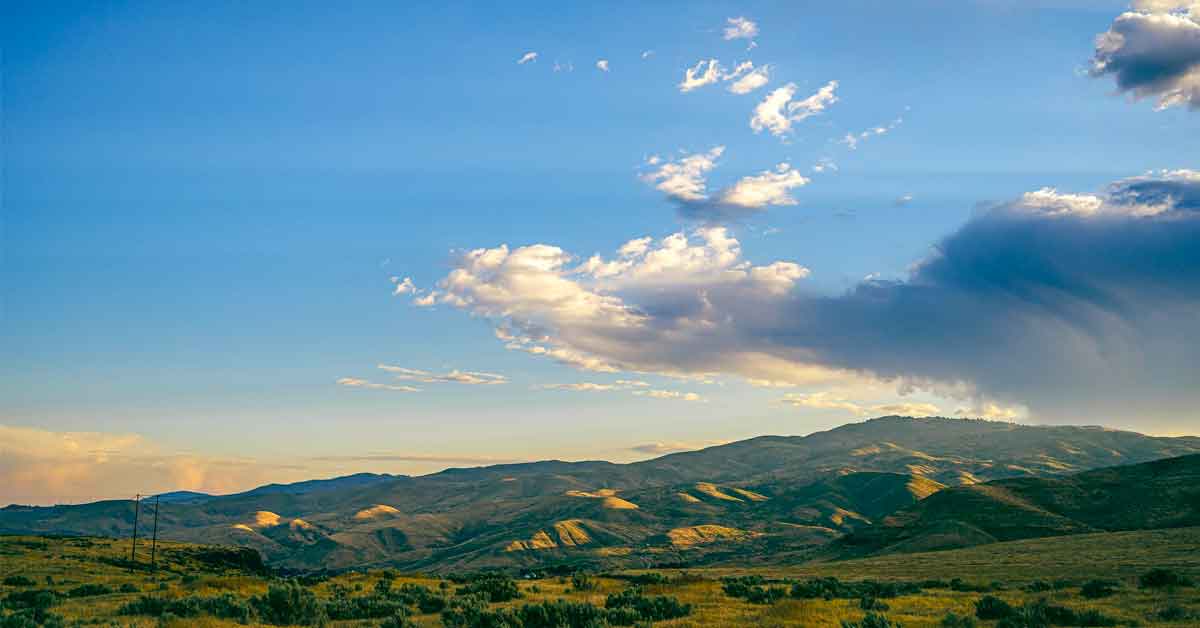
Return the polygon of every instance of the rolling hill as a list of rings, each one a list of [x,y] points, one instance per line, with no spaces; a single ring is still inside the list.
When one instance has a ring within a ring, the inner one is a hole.
[[[1100,469],[1063,477],[1024,477],[946,489],[882,518],[877,524],[859,529],[838,543],[853,553],[901,553],[958,548],[995,542],[1086,533],[1200,526],[1200,455],[1195,454],[1145,463]]]
[[[944,493],[991,480],[1047,482],[1084,470],[1200,453],[1200,437],[1163,438],[1093,427],[1041,427],[962,419],[885,417],[800,437],[762,437],[630,464],[549,461],[449,470],[421,477],[361,475],[289,485],[275,485],[228,496],[194,496],[162,506],[159,535],[172,540],[240,545],[257,549],[275,566],[296,569],[390,566],[436,572],[488,568],[534,569],[555,565],[641,566],[728,562],[770,554],[804,557],[844,535],[870,529],[893,513],[910,513]],[[0,510],[0,532],[128,536],[133,526],[133,503],[121,500],[73,506],[37,507],[11,506]],[[1043,519],[1030,525],[1075,531],[1069,514],[1038,514]],[[982,528],[976,540],[1000,538]],[[993,488],[968,489],[975,499]]]

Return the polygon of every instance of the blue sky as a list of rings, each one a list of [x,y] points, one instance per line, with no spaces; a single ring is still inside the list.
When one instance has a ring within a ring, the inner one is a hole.
[[[955,411],[1050,422],[1079,421],[1007,377],[952,382],[972,390],[950,394],[941,366],[905,374],[823,347],[819,365],[854,372],[853,381],[753,386],[747,371],[719,357],[652,369],[622,353],[622,373],[594,373],[504,346],[493,331],[508,319],[446,303],[427,309],[393,293],[393,277],[432,291],[470,249],[546,243],[582,259],[597,253],[610,260],[624,242],[716,227],[681,218],[676,203],[649,178],[660,164],[725,146],[706,182],[711,193],[785,162],[810,181],[790,191],[791,200],[722,226],[754,267],[785,259],[810,271],[794,290],[814,298],[846,294],[868,276],[903,282],[934,245],[994,206],[1042,188],[1089,194],[1150,171],[1194,168],[1200,117],[1188,107],[1130,100],[1105,76],[1089,76],[1097,35],[1108,30],[1126,2],[637,3],[565,7],[559,3],[423,6],[419,3],[216,3],[204,5],[126,2],[9,6],[4,21],[4,188],[0,416],[12,442],[100,442],[126,434],[121,455],[186,456],[202,469],[169,482],[220,491],[249,482],[363,470],[420,473],[453,464],[545,458],[622,460],[766,433],[799,434],[862,418],[879,406],[915,402]],[[798,100],[837,80],[836,101],[779,137],[750,128],[752,111],[771,91],[794,82]],[[769,67],[770,82],[749,94],[732,94],[727,80],[681,94],[685,69],[714,58],[729,72],[743,60]],[[503,375],[500,386],[420,381],[420,393],[336,384],[345,377],[403,387],[379,363],[444,375],[455,370]],[[1174,434],[1191,420],[1173,404],[1150,415],[1121,409],[1093,422]],[[600,392],[545,390],[547,384],[612,383],[621,377],[648,384]],[[13,494],[29,501],[76,495],[69,479]],[[741,15],[757,24],[755,37],[724,39],[727,20]],[[900,124],[851,148],[838,140],[900,119]],[[704,402],[631,394],[640,388],[700,396]],[[550,344],[580,348],[556,327]],[[395,457],[385,462],[352,459],[369,454]],[[922,383],[899,392],[896,377]],[[825,158],[838,169],[811,170]]]

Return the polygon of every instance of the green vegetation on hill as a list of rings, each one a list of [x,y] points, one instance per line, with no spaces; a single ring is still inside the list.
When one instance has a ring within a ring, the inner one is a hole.
[[[822,552],[822,547],[846,534],[867,534],[893,512],[914,513],[924,503],[938,503],[944,488],[1003,478],[1051,484],[1081,470],[1200,452],[1200,438],[1157,438],[1099,428],[1026,426],[988,421],[886,417],[801,437],[763,437],[632,464],[545,462],[450,470],[422,477],[358,476],[259,489],[225,497],[187,496],[163,506],[159,535],[177,541],[241,546],[258,550],[272,566],[298,570],[385,567],[441,572],[488,569],[606,569],[640,566],[705,565],[786,556],[798,562]],[[1030,535],[1116,529],[1047,505],[1014,510],[1004,491],[986,483],[963,493],[980,512],[1015,513],[1011,530],[992,529],[965,518],[930,516],[921,533],[896,539],[914,549],[971,544]],[[128,537],[135,509],[130,501],[108,501],[76,506],[0,508],[0,532]],[[1186,525],[1162,513],[1153,525]]]
[[[1136,625],[1145,628],[1183,628],[1200,622],[1200,555],[1193,551],[1200,539],[1200,527],[1171,530],[1107,533],[1012,542],[967,549],[811,565],[730,572],[722,569],[660,570],[546,576],[516,579],[496,574],[461,574],[449,580],[384,570],[285,579],[262,571],[244,550],[165,543],[158,572],[128,565],[129,542],[86,538],[0,537],[0,626],[123,626],[178,628],[253,625],[322,625],[342,628],[376,626],[392,627],[537,628],[636,626],[708,628],[739,626],[834,628],[901,625],[906,628]],[[1093,599],[1088,592],[1098,581],[1112,593]]]

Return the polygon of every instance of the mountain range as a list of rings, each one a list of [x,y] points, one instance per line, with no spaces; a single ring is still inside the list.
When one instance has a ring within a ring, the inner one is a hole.
[[[302,570],[389,566],[402,569],[441,572],[496,568],[521,569],[727,564],[745,564],[765,558],[795,560],[954,547],[1018,538],[1108,530],[1200,524],[1200,437],[1154,437],[1097,427],[1033,426],[978,420],[888,416],[804,436],[766,436],[629,464],[551,461],[453,469],[418,477],[365,474],[260,488],[226,497],[179,491],[161,496],[160,537],[175,540],[254,547],[275,567]],[[0,532],[129,536],[135,513],[131,500],[113,500],[80,505],[44,507],[10,506],[0,510]]]

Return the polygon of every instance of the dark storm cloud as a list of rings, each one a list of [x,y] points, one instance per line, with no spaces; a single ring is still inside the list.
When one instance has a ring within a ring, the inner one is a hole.
[[[1159,109],[1182,104],[1194,109],[1200,109],[1200,14],[1127,12],[1115,19],[1109,30],[1097,37],[1096,51],[1091,64],[1091,75],[1096,76],[1113,76],[1120,91],[1129,93],[1138,98],[1157,97]]]
[[[822,364],[866,371],[882,376],[944,383],[965,382],[986,396],[1028,404],[1036,414],[1066,418],[1159,415],[1193,410],[1200,397],[1200,214],[1200,173],[1181,171],[1119,181],[1101,195],[1060,195],[1047,189],[990,210],[939,243],[933,255],[905,281],[867,281],[839,297],[799,299],[784,324],[770,332],[771,342],[803,349]]]

